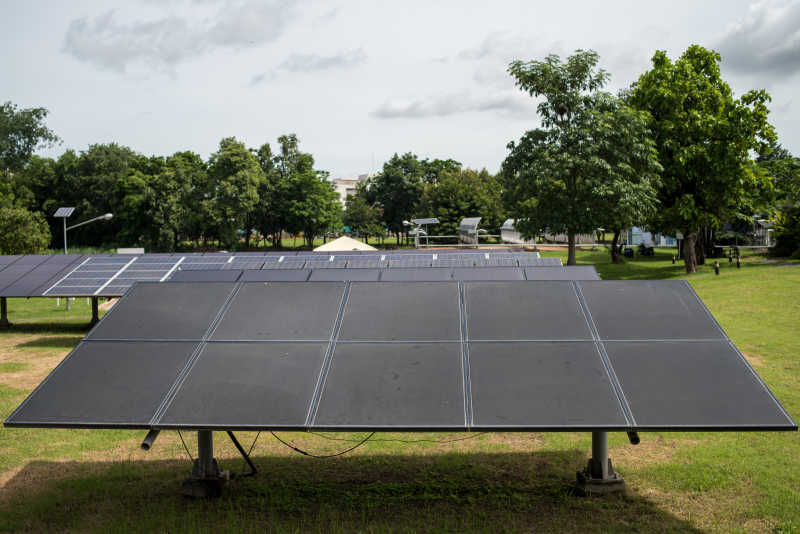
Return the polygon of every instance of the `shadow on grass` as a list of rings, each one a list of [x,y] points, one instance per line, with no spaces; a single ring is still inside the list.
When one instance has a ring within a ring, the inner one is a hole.
[[[303,457],[263,456],[254,458],[260,472],[253,478],[234,479],[219,500],[205,501],[188,500],[180,495],[180,483],[189,470],[189,462],[173,460],[112,462],[30,462],[10,480],[0,494],[0,530],[39,532],[56,530],[118,532],[216,532],[220,531],[355,532],[700,532],[686,522],[662,510],[645,497],[631,492],[624,496],[581,498],[568,496],[566,484],[574,479],[574,468],[585,461],[585,451],[578,450],[525,453],[364,454],[324,460]],[[230,470],[240,470],[240,459],[220,461]]]
[[[77,320],[70,322],[14,322],[10,328],[5,328],[0,330],[0,339],[5,334],[9,335],[30,334],[68,334],[82,337],[91,329],[88,321]]]
[[[69,350],[76,346],[81,341],[84,332],[79,332],[80,335],[72,336],[42,337],[27,342],[21,343],[16,346],[19,348],[36,348],[59,349],[64,349]]]

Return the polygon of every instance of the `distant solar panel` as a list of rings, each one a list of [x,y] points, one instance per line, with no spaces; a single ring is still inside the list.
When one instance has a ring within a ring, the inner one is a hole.
[[[486,268],[453,268],[453,279],[465,281],[479,281],[486,280],[490,281],[511,280],[525,280],[523,269],[511,267],[502,267],[492,268],[488,267]]]
[[[53,217],[66,218],[70,217],[73,213],[75,209],[74,207],[59,207],[53,215]]]
[[[417,254],[415,255],[393,255],[389,256],[389,268],[409,268],[432,267],[433,259],[433,254]]]
[[[357,269],[335,268],[329,268],[327,269],[316,269],[312,270],[309,281],[378,281],[380,276],[380,269]]]

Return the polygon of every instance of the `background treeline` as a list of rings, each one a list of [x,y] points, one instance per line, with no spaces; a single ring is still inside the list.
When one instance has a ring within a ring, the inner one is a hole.
[[[615,94],[602,90],[611,75],[599,67],[599,55],[581,49],[563,60],[554,54],[538,60],[512,62],[507,69],[521,90],[538,99],[539,126],[506,145],[509,151],[497,175],[463,168],[455,159],[421,159],[412,153],[396,154],[341,207],[327,172],[315,169],[313,155],[300,151],[296,135],[281,136],[275,146],[248,147],[234,138],[224,138],[208,160],[193,152],[147,157],[115,144],[93,145],[79,154],[69,149],[56,159],[33,156],[35,149],[52,145],[59,140],[45,125],[46,109],[19,109],[9,102],[0,106],[0,252],[28,252],[61,247],[60,221],[51,216],[58,206],[76,206],[73,223],[111,212],[113,220],[80,227],[69,234],[71,245],[106,246],[142,246],[151,251],[169,251],[181,248],[246,248],[281,245],[282,234],[302,235],[309,248],[316,237],[340,233],[346,225],[354,235],[403,238],[410,228],[403,222],[418,217],[438,217],[442,223],[429,229],[437,235],[453,235],[461,218],[480,215],[482,228],[495,235],[506,217],[517,219],[516,227],[528,239],[545,232],[568,235],[568,264],[575,264],[575,237],[604,227],[616,244],[623,231],[634,226],[684,238],[682,250],[687,272],[693,272],[725,234],[751,234],[755,215],[775,221],[776,254],[800,256],[800,161],[781,146],[768,119],[770,96],[761,88],[737,96],[720,74],[721,55],[694,44],[675,60],[657,50],[650,66],[631,86]],[[619,261],[617,246],[611,246],[612,260]]]

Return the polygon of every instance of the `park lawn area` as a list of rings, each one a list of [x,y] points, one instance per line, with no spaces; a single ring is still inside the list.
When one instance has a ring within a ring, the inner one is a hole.
[[[294,532],[758,532],[781,533],[800,532],[800,436],[796,433],[641,433],[641,445],[631,447],[624,434],[610,434],[610,457],[629,485],[626,495],[601,498],[570,497],[566,488],[591,453],[589,433],[491,433],[449,443],[385,441],[458,439],[464,434],[380,434],[350,454],[325,460],[302,456],[282,446],[268,434],[261,436],[253,453],[259,475],[234,481],[217,501],[192,501],[179,496],[180,482],[191,467],[176,433],[163,431],[150,452],[138,449],[144,431],[0,429],[0,532],[236,532],[259,531]],[[755,255],[744,259],[741,270],[721,260],[721,275],[715,276],[710,263],[688,278],[713,313],[794,418],[800,418],[800,262],[770,262]],[[16,327],[0,333],[0,417],[5,418],[84,335],[91,308],[78,299],[69,313],[49,299],[10,299],[9,314]],[[663,249],[653,258],[636,258],[621,265],[610,265],[606,251],[579,251],[579,264],[594,264],[604,279],[686,278],[680,263],[672,265],[670,250]],[[307,433],[279,433],[282,438],[317,454],[337,452],[352,444]],[[216,454],[225,468],[240,471],[243,463],[223,433],[215,433]],[[365,433],[328,435],[345,440],[361,440]],[[247,448],[255,434],[242,432],[239,438]],[[194,455],[194,436],[183,434]],[[541,254],[566,258],[566,250]]]

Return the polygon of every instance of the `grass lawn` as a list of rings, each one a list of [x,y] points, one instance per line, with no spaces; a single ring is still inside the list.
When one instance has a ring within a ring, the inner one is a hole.
[[[180,497],[179,486],[190,465],[176,432],[163,432],[149,453],[138,449],[143,431],[0,429],[0,532],[241,532],[252,531],[301,532],[755,532],[800,533],[800,433],[641,433],[641,445],[630,446],[624,434],[610,434],[610,457],[629,485],[627,495],[602,498],[571,498],[564,489],[589,457],[589,433],[492,433],[450,443],[386,441],[458,438],[463,434],[382,434],[346,456],[325,460],[300,456],[263,434],[253,452],[259,475],[233,482],[220,500],[199,502]],[[794,418],[800,418],[800,262],[770,262],[753,255],[744,259],[741,270],[723,260],[719,277],[708,264],[688,278],[713,313]],[[9,314],[16,327],[0,333],[0,417],[5,418],[84,335],[91,310],[84,300],[75,300],[69,312],[49,299],[9,299]],[[681,264],[672,265],[670,250],[659,250],[654,258],[637,258],[622,265],[610,265],[605,251],[580,251],[580,264],[595,264],[603,279],[685,278]],[[350,443],[304,433],[280,433],[300,447],[323,455],[346,448]],[[243,464],[223,433],[216,433],[217,456],[225,468],[240,470]],[[248,447],[255,434],[244,432],[238,437]],[[340,439],[360,439],[364,434],[333,434]],[[194,435],[184,433],[193,455]],[[566,251],[541,253],[566,259]]]

